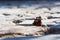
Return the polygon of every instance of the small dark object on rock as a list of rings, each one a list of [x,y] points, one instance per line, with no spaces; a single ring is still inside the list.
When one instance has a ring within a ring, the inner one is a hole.
[[[38,18],[37,16],[33,23],[33,25],[38,26],[42,26],[41,17],[39,16]]]

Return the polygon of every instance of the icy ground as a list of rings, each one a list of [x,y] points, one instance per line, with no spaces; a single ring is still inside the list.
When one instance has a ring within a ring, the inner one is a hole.
[[[53,17],[60,17],[60,13],[59,13],[60,12],[60,7],[59,7],[60,3],[58,2],[57,3],[51,4],[51,7],[48,6],[48,7],[45,6],[41,8],[42,5],[31,5],[31,6],[28,6],[28,5],[23,5],[19,9],[18,6],[7,6],[5,5],[5,6],[3,6],[0,8],[0,34],[5,34],[5,33],[22,33],[23,36],[26,36],[24,34],[29,34],[30,35],[33,34],[33,36],[36,34],[37,34],[39,37],[40,35],[38,31],[40,31],[41,29],[44,30],[44,28],[41,28],[36,26],[25,26],[20,24],[25,24],[28,25],[28,24],[32,24],[35,18],[39,16],[41,16],[42,17],[42,24],[46,25],[49,24],[49,25],[57,25],[60,24],[60,23],[57,23],[60,22],[59,20],[60,20],[60,18],[55,18],[55,19],[47,19],[47,17],[49,17],[49,16],[53,16]],[[13,21],[19,20],[23,22],[20,22],[20,23],[13,23]],[[15,36],[16,34],[14,34],[14,37],[17,37]],[[45,4],[45,5],[49,5],[49,4]],[[50,8],[51,10],[48,9]],[[56,5],[58,5],[57,7]],[[12,7],[12,8],[9,8]],[[55,7],[54,7],[55,6]],[[59,13],[59,14],[58,13]],[[57,15],[58,15],[58,16]],[[28,35],[27,35],[28,36]],[[44,36],[45,37],[45,36]],[[38,38],[39,39],[39,38]],[[42,39],[42,38],[41,39]]]

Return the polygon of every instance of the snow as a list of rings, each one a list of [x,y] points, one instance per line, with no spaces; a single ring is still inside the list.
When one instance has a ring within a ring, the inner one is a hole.
[[[33,20],[26,20],[21,23],[18,24],[31,24],[35,21]]]
[[[34,33],[35,33],[41,30],[42,28],[39,27],[36,27],[36,26],[25,26],[23,25],[21,26],[21,25],[17,26],[15,23],[13,23],[14,20],[22,20],[22,22],[18,24],[25,24],[28,25],[28,24],[32,24],[34,22],[34,20],[26,20],[26,19],[31,19],[32,18],[33,19],[33,18],[36,18],[36,17],[41,16],[42,17],[42,24],[44,24],[44,25],[55,25],[55,26],[53,26],[53,28],[60,28],[60,25],[59,25],[60,23],[58,23],[60,19],[47,19],[48,16],[53,16],[53,17],[60,17],[60,14],[50,14],[50,13],[56,13],[56,12],[60,12],[60,7],[50,7],[51,8],[51,10],[48,10],[48,8],[45,7],[44,8],[42,7],[42,8],[38,8],[38,7],[40,7],[40,6],[45,6],[43,4],[42,5],[31,5],[31,6],[28,6],[28,5],[21,5],[21,8],[18,8],[14,6],[11,6],[12,8],[8,8],[8,6],[5,5],[4,7],[0,8],[0,34],[8,33],[10,32],[13,33],[14,32],[14,33],[22,33],[23,34],[24,33],[24,34],[34,34],[35,35]],[[57,36],[58,37],[58,35],[47,35],[47,36],[38,37],[34,39],[33,38],[31,39],[30,37],[28,40],[39,40],[40,39],[40,40],[45,40],[46,39],[46,40],[50,40],[50,38],[51,38],[51,40],[54,40],[54,38],[52,38]],[[3,13],[10,14],[9,16],[4,16]],[[56,5],[59,5],[59,3],[56,3]],[[45,12],[49,12],[49,13],[45,13]],[[17,16],[17,15],[20,15],[20,16]],[[47,4],[48,6],[49,4]],[[38,9],[36,9],[37,7]],[[55,22],[55,21],[57,21]],[[56,23],[56,22],[58,22]],[[59,26],[57,27],[57,26]],[[39,36],[41,36],[39,35]],[[51,37],[49,38],[49,37]],[[45,4],[46,5],[46,4]],[[22,16],[22,17],[21,16]],[[28,37],[27,38],[28,38]]]
[[[56,23],[52,21],[57,21],[57,20],[60,20],[60,19],[47,19],[47,17],[46,16],[51,16],[47,13],[47,15],[44,14],[45,11],[49,11],[47,8],[39,9],[39,10],[34,10],[34,8],[32,6],[31,9],[28,7],[27,9],[21,9],[21,8],[18,9],[18,8],[16,8],[15,9],[13,8],[14,9],[0,8],[1,11],[0,12],[1,14],[0,14],[0,20],[1,22],[0,23],[1,27],[0,27],[0,34],[5,34],[5,33],[9,33],[10,32],[12,33],[14,32],[14,33],[21,33],[25,35],[25,34],[34,34],[35,35],[35,33],[43,29],[35,26],[24,26],[25,25],[21,26],[21,24],[26,24],[26,25],[31,24],[34,22],[34,20],[26,20],[26,19],[36,18],[36,16],[41,16],[42,17],[42,24],[44,24],[44,25],[56,25]],[[16,26],[16,24],[13,23],[12,21],[14,21],[14,20],[22,20],[22,22],[18,24],[20,24],[20,26]],[[3,13],[10,14],[9,16],[4,16]],[[20,15],[24,15],[22,17],[19,16],[19,17],[17,16],[19,13]],[[25,12],[28,11],[28,13]],[[42,11],[40,12],[40,10]],[[32,13],[34,13],[33,15]],[[13,10],[11,11],[11,10]],[[30,16],[28,17],[28,16]],[[42,13],[42,14],[41,13]],[[23,20],[22,19],[23,19]],[[20,31],[21,30],[21,31]]]
[[[48,19],[46,20],[42,20],[42,24],[52,25],[56,25],[60,23],[57,22],[56,24],[55,22],[60,20],[60,19]]]

